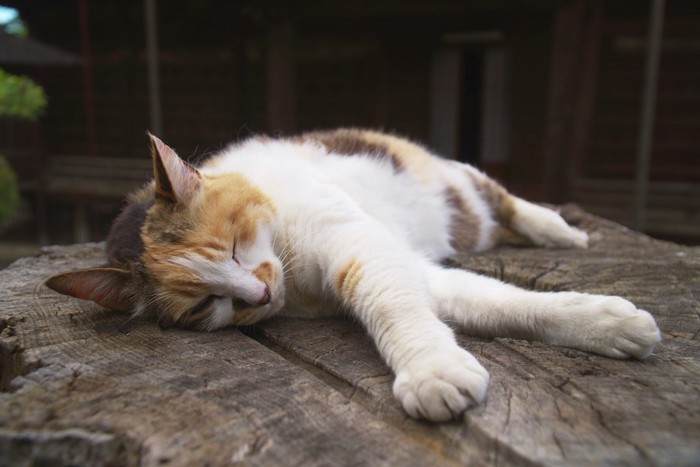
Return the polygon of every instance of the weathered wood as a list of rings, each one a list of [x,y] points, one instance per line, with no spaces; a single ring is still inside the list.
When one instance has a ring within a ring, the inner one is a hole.
[[[92,244],[48,249],[38,257],[22,259],[0,274],[4,289],[0,294],[0,374],[4,393],[0,393],[0,465],[60,464],[175,465],[243,463],[257,465],[371,464],[414,465],[456,464],[687,465],[700,463],[700,322],[700,249],[657,241],[568,207],[564,216],[592,233],[592,245],[588,251],[506,249],[453,259],[454,264],[539,290],[575,290],[622,295],[654,313],[664,333],[664,341],[647,361],[618,361],[577,351],[510,339],[483,340],[460,335],[460,343],[477,355],[493,376],[486,404],[468,412],[462,421],[437,426],[408,419],[390,393],[392,377],[361,327],[347,319],[302,320],[278,318],[242,332],[233,329],[209,334],[175,330],[161,331],[153,322],[137,322],[127,331],[121,328],[126,319],[93,305],[56,295],[42,286],[43,279],[58,271],[100,262],[103,246]]]

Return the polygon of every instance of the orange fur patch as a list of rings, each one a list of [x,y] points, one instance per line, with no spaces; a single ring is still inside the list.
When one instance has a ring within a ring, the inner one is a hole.
[[[153,284],[158,295],[160,307],[172,317],[179,318],[193,306],[193,301],[207,293],[207,286],[196,273],[181,265],[172,263],[170,259],[194,253],[210,261],[230,261],[234,248],[244,248],[253,243],[257,236],[260,223],[268,221],[276,209],[267,197],[240,174],[226,174],[218,176],[203,176],[201,191],[189,203],[180,205],[164,202],[156,202],[150,211],[143,229],[144,249],[143,260],[152,278],[158,282]],[[260,271],[260,275],[271,274],[272,266],[269,272],[264,266]]]
[[[352,260],[345,265],[336,276],[335,286],[340,295],[347,300],[351,300],[359,281],[363,278],[362,265],[358,260]]]
[[[253,274],[260,280],[264,282],[269,285],[276,281],[276,274],[274,268],[270,262],[262,262],[257,268],[253,270]]]
[[[204,189],[204,197],[200,202],[201,206],[198,218],[203,227],[202,232],[206,238],[223,238],[235,239],[236,243],[244,246],[249,245],[255,240],[259,223],[268,220],[276,209],[270,199],[254,186],[243,176],[239,174],[226,174],[219,176],[211,176],[205,177]]]

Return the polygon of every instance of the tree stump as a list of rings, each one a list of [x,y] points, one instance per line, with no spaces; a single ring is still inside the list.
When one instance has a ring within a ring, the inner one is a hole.
[[[409,420],[391,394],[392,377],[360,325],[344,319],[309,320],[277,318],[246,330],[230,329],[208,334],[175,329],[161,330],[153,321],[143,320],[124,326],[127,317],[78,300],[56,294],[42,285],[44,280],[57,272],[102,263],[102,243],[47,248],[38,256],[19,260],[1,273],[0,316],[0,465],[349,465],[519,465],[542,464],[601,465],[691,465],[700,463],[700,249],[658,241],[567,206],[563,216],[591,233],[591,247],[586,251],[507,248],[452,259],[452,264],[538,290],[571,290],[620,295],[655,314],[665,339],[646,361],[620,361],[572,350],[512,339],[483,340],[459,335],[460,344],[475,354],[492,375],[487,403],[467,412],[461,421],[439,425]]]

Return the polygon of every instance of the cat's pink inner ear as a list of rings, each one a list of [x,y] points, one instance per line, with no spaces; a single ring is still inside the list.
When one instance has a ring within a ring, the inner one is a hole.
[[[189,201],[199,188],[201,183],[201,174],[193,167],[181,159],[174,150],[164,143],[158,138],[152,134],[148,133],[152,146],[152,154],[154,166],[154,176],[156,184],[156,196],[167,201],[174,202],[185,202]]]
[[[106,308],[117,311],[130,311],[134,304],[128,291],[128,286],[130,279],[129,271],[113,268],[93,268],[59,274],[48,279],[45,284],[54,291],[81,299],[90,300]]]

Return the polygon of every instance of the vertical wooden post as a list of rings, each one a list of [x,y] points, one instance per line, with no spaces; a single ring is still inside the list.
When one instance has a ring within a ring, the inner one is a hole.
[[[149,119],[150,131],[156,135],[163,136],[163,130],[159,68],[158,34],[157,11],[157,0],[145,0],[144,4],[145,18],[145,29],[147,56],[148,84],[149,94]]]
[[[587,167],[587,155],[590,147],[589,141],[598,85],[598,80],[601,36],[602,32],[602,5],[601,0],[589,0],[584,11],[583,39],[578,92],[573,122],[571,147],[567,181],[574,183],[577,178],[586,176]]]
[[[296,129],[296,92],[294,46],[294,28],[291,22],[275,22],[270,27],[268,37],[267,70],[267,121],[269,130],[275,132],[290,132]]]
[[[83,59],[83,93],[84,111],[87,133],[87,145],[89,155],[94,156],[98,153],[97,145],[94,90],[93,69],[91,46],[89,27],[89,14],[86,0],[79,0],[80,40]]]
[[[547,116],[544,153],[545,165],[545,194],[548,202],[564,202],[567,194],[566,177],[567,171],[567,159],[571,146],[571,130],[576,100],[575,97],[578,78],[581,42],[581,23],[583,7],[583,0],[578,0],[572,3],[561,6],[555,14],[550,71]]]
[[[90,241],[89,212],[89,208],[88,201],[78,201],[77,199],[74,208],[74,241],[77,243],[84,243]]]
[[[645,230],[646,204],[647,204],[651,149],[653,135],[657,80],[659,64],[663,25],[665,0],[652,0],[652,4],[649,21],[648,43],[642,100],[642,108],[640,116],[640,123],[636,164],[635,205],[635,228],[640,231]]]
[[[600,0],[578,0],[562,7],[556,12],[553,39],[552,61],[550,71],[550,85],[545,143],[545,192],[548,201],[560,203],[568,201],[572,194],[572,187],[575,179],[580,176],[585,164],[586,151],[597,85],[598,66],[602,17],[602,8]]]
[[[511,108],[509,78],[510,74],[510,55],[506,47],[492,46],[485,49],[483,53],[483,73],[480,148],[481,168],[490,175],[502,179],[505,175],[504,170],[510,154],[511,134]]]
[[[461,76],[461,57],[459,48],[440,48],[433,55],[431,66],[430,111],[429,131],[431,147],[440,155],[450,159],[456,159],[458,155],[458,131]]]

